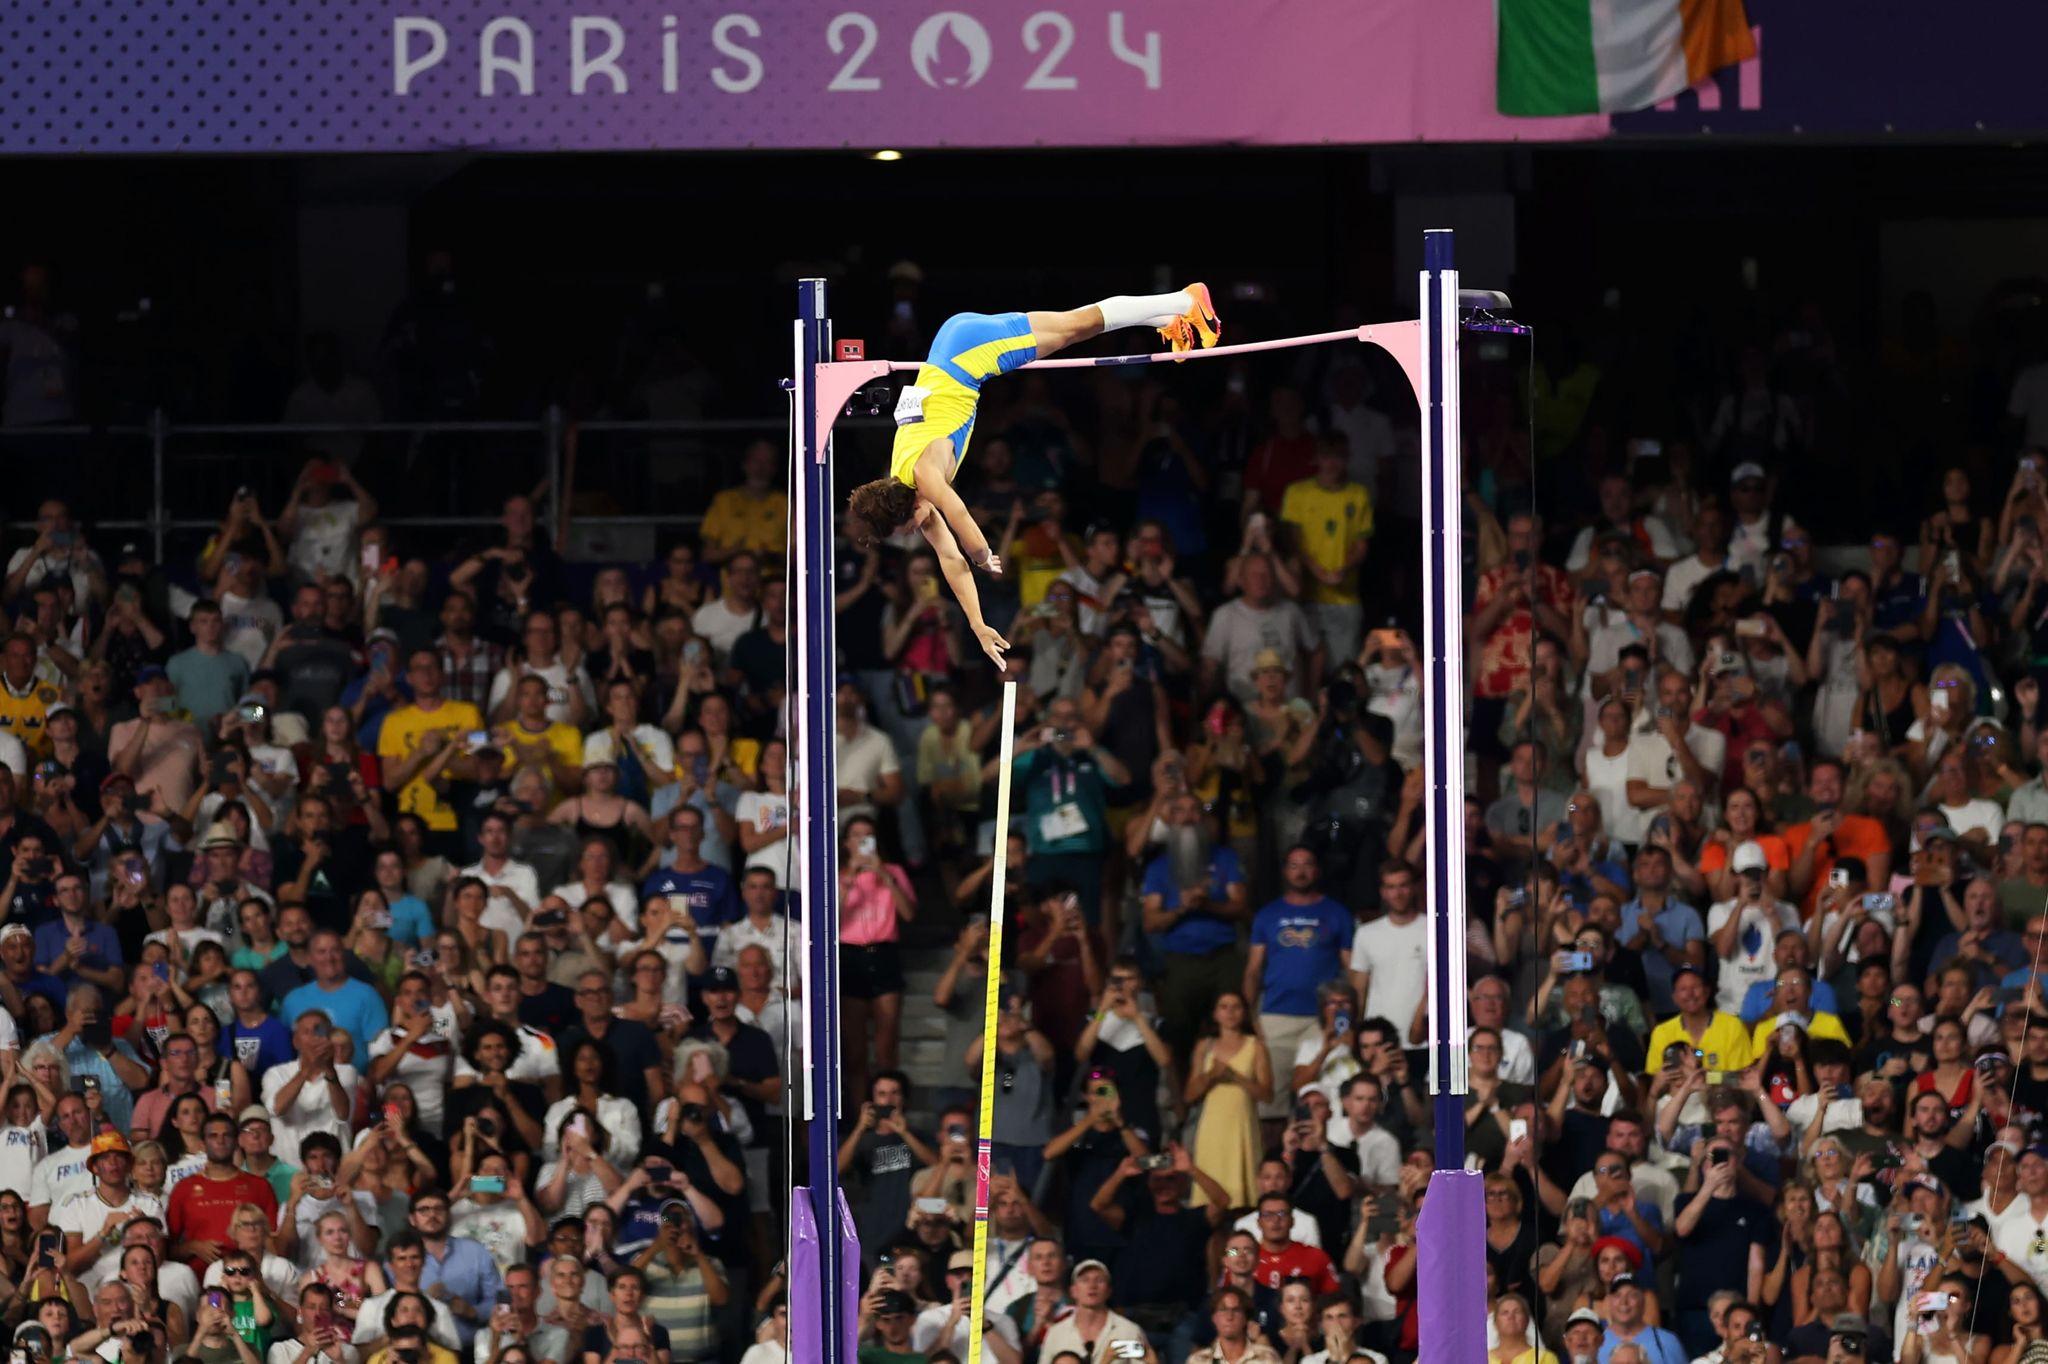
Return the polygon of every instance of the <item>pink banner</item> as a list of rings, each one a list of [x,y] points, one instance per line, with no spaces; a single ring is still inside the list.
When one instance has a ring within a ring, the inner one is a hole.
[[[74,4],[0,9],[0,38],[23,79],[9,78],[12,120],[0,123],[0,151],[552,149],[982,147],[1546,140],[1603,136],[1606,119],[1510,120],[1493,113],[1493,0],[1111,0],[1111,7],[1061,0],[947,5],[947,0],[725,0],[687,6],[650,0],[343,0],[282,6],[263,0],[75,0]],[[146,70],[147,94],[129,83]]]

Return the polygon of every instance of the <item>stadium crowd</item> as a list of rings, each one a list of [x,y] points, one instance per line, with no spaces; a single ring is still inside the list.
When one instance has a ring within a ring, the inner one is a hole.
[[[783,1090],[803,1064],[792,999],[782,452],[763,442],[655,564],[566,563],[531,498],[509,497],[493,532],[450,551],[389,527],[346,450],[307,458],[282,500],[239,489],[198,555],[161,565],[50,500],[6,560],[0,668],[0,1309],[24,1358],[138,1364],[777,1364],[787,1358],[786,1185],[804,1177]],[[1462,1144],[1486,1178],[1490,1364],[2034,1364],[2048,1348],[2048,1007],[2037,974],[2048,923],[2048,756],[2037,731],[2048,609],[2048,401],[2015,384],[2013,453],[1941,469],[1928,504],[1843,553],[1803,528],[1798,461],[1823,412],[1812,329],[1732,366],[1728,390],[1660,440],[1591,440],[1567,373],[1539,390],[1533,433],[1480,381],[1467,487],[1471,1088]],[[921,546],[839,551],[839,911],[849,1106],[838,1158],[861,1232],[863,1364],[957,1364],[965,1349],[978,1076],[987,1044],[997,1071],[986,1356],[994,1364],[1407,1364],[1417,1349],[1415,1227],[1436,1148],[1422,1062],[1424,950],[1413,413],[1362,357],[1332,350],[1285,374],[1217,364],[1206,388],[1098,373],[1080,398],[1029,372],[989,388],[960,485],[1008,570],[982,591],[1018,686],[1014,822],[994,828],[999,688]],[[939,1073],[911,1082],[902,1035],[920,952],[944,964],[928,1003],[946,1019]],[[982,1036],[993,857],[1009,868],[998,1035]]]

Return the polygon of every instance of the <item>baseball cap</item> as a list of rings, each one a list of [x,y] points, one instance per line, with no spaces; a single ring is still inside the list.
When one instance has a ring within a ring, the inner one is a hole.
[[[269,1123],[273,1120],[271,1111],[259,1104],[250,1104],[240,1111],[237,1121],[239,1127],[253,1121],[261,1121]]]
[[[137,685],[155,680],[167,678],[167,673],[163,667],[153,664],[145,664],[137,669],[133,679]]]
[[[1807,1015],[1790,1010],[1777,1015],[1773,1021],[1772,1030],[1774,1032],[1790,1027],[1805,1033],[1809,1029],[1810,1021]]]
[[[897,1289],[884,1289],[879,1296],[877,1312],[877,1316],[896,1315],[910,1315],[916,1311],[916,1303],[908,1293]]]
[[[973,1254],[971,1250],[962,1249],[954,1252],[949,1259],[947,1266],[947,1270],[971,1270],[973,1266]]]
[[[133,777],[124,772],[114,771],[107,774],[100,783],[100,790],[104,792],[118,786],[126,786],[133,790],[135,783]]]
[[[1278,650],[1268,648],[1259,650],[1255,656],[1251,672],[1255,673],[1268,670],[1277,670],[1287,673],[1292,672],[1289,664]]]
[[[1083,1272],[1091,1268],[1100,1270],[1107,1276],[1110,1272],[1108,1266],[1101,1259],[1083,1259],[1075,1265],[1070,1273],[1070,1285]]]
[[[25,925],[17,922],[7,924],[0,928],[0,944],[14,937],[33,938],[33,932]]]
[[[1754,479],[1760,481],[1765,480],[1766,474],[1761,465],[1753,461],[1745,461],[1735,466],[1730,475],[1730,486]]]
[[[706,975],[699,992],[720,991],[735,991],[739,988],[736,973],[731,967],[719,966],[711,969]]]
[[[90,1145],[87,1161],[88,1166],[102,1155],[112,1153],[131,1154],[131,1149],[126,1138],[117,1131],[107,1129],[94,1136]]]
[[[1698,966],[1690,962],[1683,962],[1672,968],[1671,974],[1672,981],[1674,985],[1680,976],[1688,974],[1698,977],[1704,981],[1706,977],[1704,971]]]
[[[1642,1286],[1633,1272],[1624,1271],[1613,1278],[1608,1285],[1610,1292],[1626,1287],[1634,1288],[1638,1291],[1642,1291]]]
[[[1752,872],[1764,872],[1768,870],[1768,857],[1761,844],[1753,840],[1746,840],[1735,848],[1730,858],[1730,866],[1735,873]]]
[[[1567,1328],[1573,1324],[1586,1323],[1604,1329],[1605,1325],[1604,1319],[1590,1307],[1582,1307],[1573,1311],[1566,1319]]]
[[[1853,1313],[1840,1313],[1830,1319],[1830,1334],[1865,1337],[1869,1334],[1869,1327],[1866,1319]]]

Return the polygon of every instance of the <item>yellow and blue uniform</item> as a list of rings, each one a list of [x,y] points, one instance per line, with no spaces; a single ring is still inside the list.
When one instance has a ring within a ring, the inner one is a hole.
[[[911,386],[925,391],[921,417],[899,422],[890,463],[891,476],[908,486],[915,486],[914,470],[919,456],[932,441],[943,438],[951,440],[954,463],[948,479],[957,474],[971,436],[981,385],[988,379],[1018,368],[1037,358],[1037,347],[1025,313],[1013,312],[993,315],[963,313],[952,316],[938,330],[925,363],[918,370]]]

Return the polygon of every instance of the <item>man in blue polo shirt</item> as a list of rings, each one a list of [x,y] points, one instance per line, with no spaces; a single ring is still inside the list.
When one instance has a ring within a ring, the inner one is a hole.
[[[1318,1028],[1318,988],[1324,981],[1346,979],[1354,924],[1350,911],[1320,890],[1318,858],[1312,849],[1299,844],[1287,852],[1282,869],[1284,894],[1259,910],[1253,920],[1242,988],[1249,1006],[1258,1011],[1259,1027],[1275,1076],[1290,1073],[1299,1042]],[[1276,1084],[1273,1098],[1264,1106],[1268,1116],[1282,1116],[1291,1101],[1292,1087]]]
[[[1249,913],[1246,881],[1237,856],[1227,844],[1211,847],[1202,825],[1203,809],[1198,797],[1184,791],[1168,803],[1163,816],[1167,829],[1166,850],[1148,865],[1141,886],[1143,927],[1164,957],[1164,976],[1158,996],[1163,1018],[1162,1035],[1183,1063],[1219,993],[1237,991],[1243,980],[1243,958],[1237,947],[1237,923]]]
[[[313,979],[286,994],[279,1014],[286,1026],[294,1026],[301,1015],[314,1009],[325,1012],[336,1029],[346,1032],[353,1044],[350,1062],[364,1067],[368,1064],[370,1041],[389,1026],[388,1011],[374,988],[349,976],[340,936],[329,930],[320,930],[310,939],[309,950]]]

